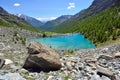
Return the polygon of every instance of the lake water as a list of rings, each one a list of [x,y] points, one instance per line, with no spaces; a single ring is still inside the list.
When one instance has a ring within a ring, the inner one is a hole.
[[[59,36],[55,37],[41,38],[36,38],[29,40],[32,41],[37,41],[42,43],[55,49],[62,50],[71,50],[80,49],[95,48],[95,45],[92,43],[82,35],[80,34],[69,34],[71,35]]]

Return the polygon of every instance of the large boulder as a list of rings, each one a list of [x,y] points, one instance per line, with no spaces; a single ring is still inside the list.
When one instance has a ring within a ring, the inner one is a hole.
[[[38,42],[32,42],[28,45],[27,49],[28,47],[28,53],[29,55],[25,62],[24,66],[22,67],[26,68],[30,68],[33,69],[46,71],[55,70],[59,70],[61,67],[61,63],[59,57],[59,55],[52,49]]]

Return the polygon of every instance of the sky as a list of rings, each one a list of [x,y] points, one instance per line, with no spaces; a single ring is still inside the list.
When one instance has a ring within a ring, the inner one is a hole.
[[[52,20],[62,15],[73,15],[81,11],[82,10],[87,8],[92,4],[93,0],[1,0],[0,2],[0,6],[2,7],[10,13],[13,14],[22,14],[33,17],[42,21],[45,21]]]

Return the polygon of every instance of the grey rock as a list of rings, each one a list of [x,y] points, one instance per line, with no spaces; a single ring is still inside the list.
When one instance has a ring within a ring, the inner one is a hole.
[[[55,76],[49,76],[47,80],[57,80],[53,77]]]
[[[28,51],[29,55],[25,62],[24,66],[22,67],[26,68],[39,69],[47,71],[52,70],[59,70],[61,67],[61,63],[59,57],[59,55],[52,49],[38,42],[33,42],[31,43],[30,43],[28,47]]]
[[[108,61],[108,60],[112,60],[114,58],[112,56],[108,55],[100,55],[98,59],[97,58],[98,62],[100,59],[104,59]]]
[[[102,80],[99,75],[95,74],[93,75],[91,75],[91,80]]]
[[[104,80],[110,80],[108,77],[104,76],[102,76],[101,79]]]
[[[106,68],[104,68],[98,65],[96,65],[97,71],[97,72],[101,77],[103,75],[108,77],[112,80],[116,80],[116,79],[112,72]]]
[[[39,73],[35,72],[33,73],[29,73],[29,77],[30,76],[34,78],[39,78]]]

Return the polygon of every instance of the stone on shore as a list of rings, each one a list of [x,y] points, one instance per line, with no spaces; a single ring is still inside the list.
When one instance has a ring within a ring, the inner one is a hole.
[[[39,70],[37,69],[45,71],[55,70],[59,70],[61,67],[61,63],[59,57],[59,55],[52,49],[38,42],[31,42],[28,46],[28,53],[29,55],[25,62],[25,63],[23,67],[26,68],[36,69]]]

